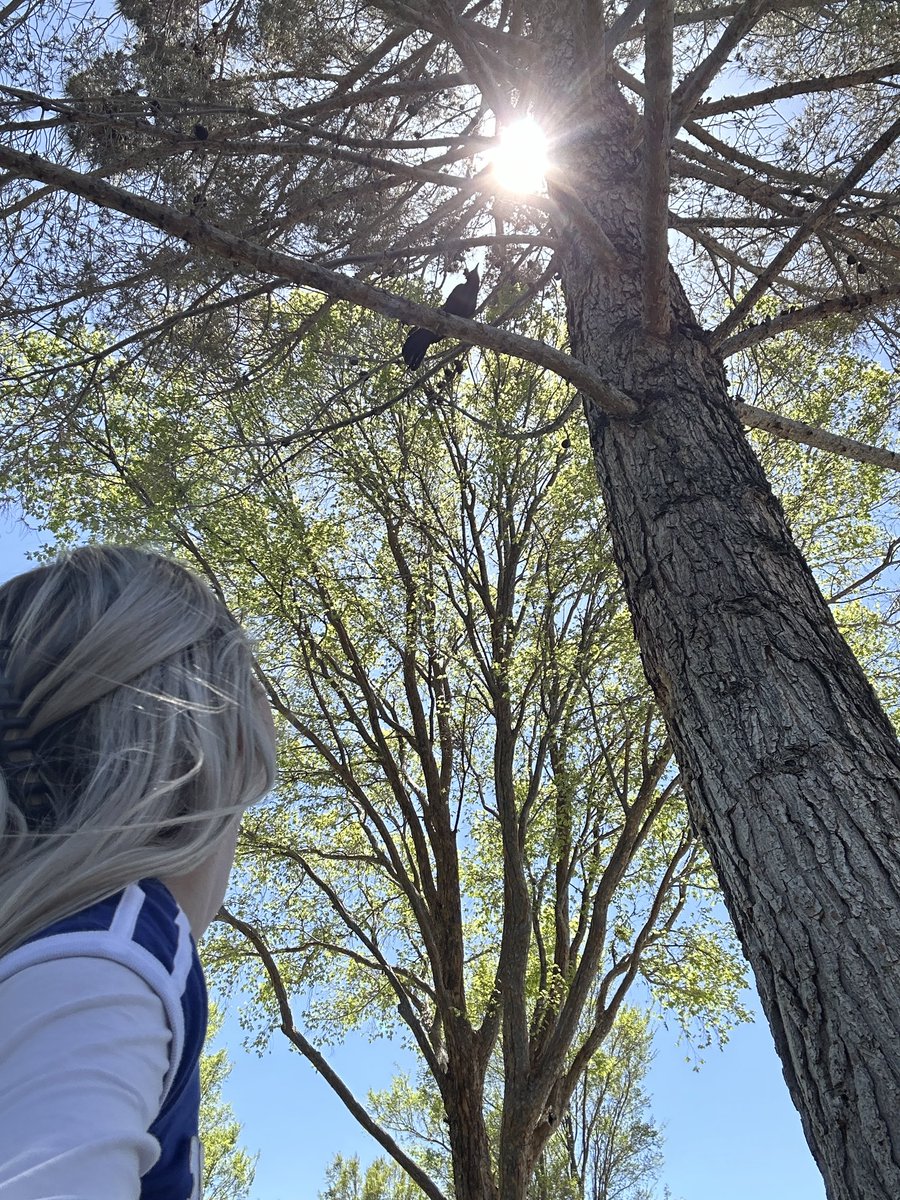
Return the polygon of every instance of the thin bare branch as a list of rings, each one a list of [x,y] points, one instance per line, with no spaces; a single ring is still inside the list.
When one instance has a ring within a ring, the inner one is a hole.
[[[335,889],[312,868],[304,856],[290,847],[278,847],[276,852],[295,861],[319,889],[326,895],[334,910],[347,928],[369,952],[376,966],[388,980],[398,1001],[398,1008],[413,1035],[420,1050],[435,1078],[439,1077],[442,1070],[419,1017],[412,1005],[408,991],[401,982],[400,975],[383,954],[375,938],[366,932],[354,918]],[[435,973],[440,988],[439,968]],[[277,849],[269,844],[268,850]]]
[[[900,453],[866,444],[845,436],[830,433],[815,426],[752,406],[738,397],[734,402],[735,410],[740,420],[747,426],[765,431],[781,438],[831,452],[855,461],[900,472]]]
[[[263,964],[278,1002],[282,1031],[323,1077],[361,1126],[385,1149],[431,1200],[446,1200],[442,1192],[418,1164],[407,1155],[386,1130],[374,1121],[365,1107],[354,1095],[328,1061],[295,1026],[289,997],[278,967],[268,946],[258,929],[253,925],[238,918],[223,906],[219,911],[218,918],[242,934],[252,945]]]
[[[719,347],[745,318],[773,280],[807,240],[834,212],[841,201],[885,153],[900,135],[900,118],[897,118],[870,147],[845,177],[800,225],[795,233],[769,263],[738,304],[712,334],[712,344]]]
[[[882,561],[869,571],[839,590],[830,594],[827,598],[828,604],[835,604],[877,577],[889,568],[895,565],[897,551],[900,546],[900,539],[894,539],[889,544]]]

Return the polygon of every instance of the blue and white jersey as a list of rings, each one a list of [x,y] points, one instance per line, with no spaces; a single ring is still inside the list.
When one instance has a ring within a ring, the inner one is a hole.
[[[140,1178],[140,1200],[197,1200],[201,1195],[202,1156],[198,1133],[199,1088],[199,1060],[206,1034],[208,1012],[205,979],[187,917],[166,887],[158,880],[148,878],[45,928],[0,960],[0,984],[28,967],[61,959],[95,960],[104,958],[127,967],[146,982],[162,1003],[169,1032],[169,1065],[163,1081],[158,1113],[146,1131],[159,1145],[159,1157]],[[0,1178],[0,1199],[5,1195]]]

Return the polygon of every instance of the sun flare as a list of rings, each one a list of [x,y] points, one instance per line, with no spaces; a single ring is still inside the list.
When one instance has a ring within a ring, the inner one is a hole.
[[[530,116],[502,128],[496,145],[491,155],[492,169],[497,182],[505,189],[516,192],[536,192],[543,189],[545,174],[548,164],[545,136],[536,121]]]

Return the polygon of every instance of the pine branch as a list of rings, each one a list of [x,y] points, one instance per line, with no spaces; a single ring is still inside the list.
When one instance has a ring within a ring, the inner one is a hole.
[[[761,178],[758,172],[752,173],[741,170],[731,162],[706,152],[686,141],[677,138],[674,144],[678,154],[673,158],[670,168],[672,173],[708,184],[730,195],[739,195],[756,204],[788,217],[791,225],[798,225],[811,211],[789,200],[776,188]],[[900,249],[895,245],[859,227],[834,219],[833,214],[828,227],[832,234],[851,239],[881,255],[900,260]],[[758,263],[751,269],[755,275],[761,274],[763,269]],[[869,215],[873,210],[867,209],[861,215]],[[775,173],[779,173],[779,168],[770,168]]]
[[[738,398],[734,402],[735,411],[742,422],[749,427],[762,430],[780,438],[835,453],[851,460],[900,472],[900,453],[866,444],[845,436],[830,433],[815,426],[752,406]]]
[[[613,21],[604,38],[604,52],[608,55],[614,50],[615,46],[632,35],[634,24],[646,6],[647,0],[629,0],[621,14]]]
[[[670,218],[672,227],[684,233],[692,241],[706,250],[713,266],[720,268],[726,264],[737,270],[743,271],[752,276],[757,277],[762,268],[707,232],[702,225],[692,226],[682,223],[680,219],[674,216]],[[795,293],[813,296],[818,294],[816,289],[798,280],[781,274],[772,282],[779,284]],[[732,301],[736,303],[736,297],[731,289],[726,289]]]
[[[430,138],[405,138],[375,137],[365,138],[332,131],[320,126],[308,124],[297,128],[313,137],[352,149],[358,149],[366,151],[377,150],[400,150],[445,149],[457,147],[464,142],[469,149],[469,158],[474,149],[485,150],[492,146],[495,139],[488,135],[469,132]]]
[[[784,332],[799,328],[828,316],[849,314],[900,298],[900,283],[877,290],[860,293],[846,293],[838,297],[829,298],[807,306],[788,309],[771,318],[746,327],[720,344],[719,349],[722,356],[726,358],[750,346],[763,342]]]
[[[900,74],[900,62],[891,62],[874,67],[831,77],[818,76],[777,85],[757,91],[734,96],[726,96],[716,100],[701,101],[694,107],[693,118],[697,120],[721,114],[728,114],[805,94],[823,92],[855,87]]]
[[[410,33],[410,29],[401,27],[390,31],[381,41],[350,70],[341,77],[329,99],[334,100],[350,91],[354,86],[380,63],[389,53],[400,45]]]
[[[714,150],[715,154],[707,154],[691,142],[681,138],[674,138],[673,146],[681,158],[700,162],[736,181],[744,182],[746,187],[733,189],[753,200],[759,200],[759,189],[769,187],[769,195],[778,207],[800,215],[807,211],[792,204],[770,186],[761,182],[760,176],[771,176],[805,189],[822,189],[823,175],[791,170],[747,154],[735,146],[718,138],[692,119],[684,122],[684,129],[695,139]],[[646,101],[647,89],[644,82],[632,75],[619,64],[614,62],[609,70],[622,86]],[[723,190],[730,190],[727,180],[713,180],[708,176],[680,170],[680,174],[710,182]],[[889,192],[875,193],[855,188],[858,194],[885,201],[893,195]],[[738,166],[745,166],[752,174],[739,171]]]
[[[184,214],[175,209],[31,155],[0,146],[0,165],[23,177],[47,183],[167,233],[199,249],[254,271],[266,273],[298,286],[310,288],[413,325],[484,348],[526,359],[555,372],[592,398],[610,415],[624,417],[637,413],[637,403],[621,391],[608,385],[595,371],[570,356],[543,343],[423,306],[301,259],[274,250],[229,233],[196,216]]]
[[[745,0],[738,2],[719,5],[713,5],[709,7],[680,13],[676,15],[675,24],[679,27],[692,24],[717,22],[739,14],[746,6]],[[787,11],[797,8],[811,8],[815,9],[821,6],[821,0],[773,0],[768,6],[768,12],[778,12]]]
[[[515,113],[497,78],[492,64],[483,52],[478,42],[456,12],[450,0],[432,0],[431,10],[438,15],[441,31],[455,51],[499,123],[507,123],[514,118]]]
[[[680,28],[688,25],[720,22],[739,13],[745,5],[741,2],[711,6],[707,8],[675,13],[674,26]],[[641,38],[644,33],[645,25],[641,22],[633,24],[629,22],[629,26],[624,25],[616,31],[615,44],[611,39],[607,49],[612,49],[613,45]],[[798,8],[816,8],[821,0],[773,0],[768,9],[769,13],[789,11]],[[639,12],[644,3],[634,5]]]
[[[900,117],[882,133],[846,176],[812,212],[766,267],[739,303],[712,334],[712,345],[721,345],[746,317],[773,279],[792,258],[813,233],[817,231],[834,212],[840,202],[853,188],[856,183],[874,166],[900,135]]]
[[[492,27],[484,25],[472,19],[477,12],[487,7],[489,0],[483,0],[458,19],[460,27],[472,38],[499,52],[506,52],[523,59],[529,60],[535,55],[536,49],[533,40]],[[434,17],[432,5],[425,0],[417,7],[397,0],[372,0],[373,6],[406,23],[408,33],[418,30],[425,30],[446,38],[446,31]]]
[[[408,262],[420,258],[426,259],[442,254],[454,254],[482,247],[494,247],[519,245],[558,249],[558,240],[548,236],[524,235],[487,235],[465,238],[443,240],[438,244],[423,246],[392,246],[372,253],[323,259],[323,264],[332,269],[348,265],[380,264],[404,260]]]
[[[672,95],[672,108],[671,131],[674,135],[694,108],[709,85],[722,68],[732,51],[762,17],[772,7],[771,0],[745,0],[733,17],[717,43],[710,52],[679,85]]]
[[[464,72],[454,72],[424,80],[402,80],[373,83],[355,92],[338,89],[329,96],[287,111],[285,116],[292,119],[305,119],[325,113],[356,107],[360,104],[393,97],[414,96],[470,85],[472,81]]]
[[[97,175],[120,173],[168,154],[182,153],[204,155],[214,150],[240,158],[250,156],[288,159],[295,156],[342,162],[381,172],[387,177],[455,189],[465,194],[493,194],[483,183],[484,171],[474,178],[437,171],[436,167],[472,157],[467,135],[462,134],[451,141],[456,147],[417,166],[376,155],[372,151],[347,148],[340,144],[351,141],[327,130],[319,130],[296,118],[306,110],[300,109],[284,114],[270,114],[251,109],[239,110],[250,119],[243,130],[230,127],[226,135],[218,135],[213,127],[201,141],[195,136],[154,124],[143,115],[113,115],[80,109],[72,103],[1,86],[0,90],[11,91],[34,106],[50,108],[60,113],[68,123],[101,128],[149,138],[157,145],[113,168],[92,172]],[[302,136],[304,140],[251,136],[275,128],[294,130]],[[524,194],[516,199],[518,203],[546,211],[548,206],[544,197]],[[311,138],[320,138],[331,144],[321,146]],[[478,143],[491,140],[478,138]]]
[[[750,154],[716,136],[692,119],[685,122],[684,129],[691,137],[715,153],[704,157],[707,162],[722,162],[733,168],[742,167],[751,172],[754,177],[769,177],[799,188],[821,190],[825,181],[824,174],[792,170]],[[703,156],[694,144],[683,139],[676,139],[675,146],[681,154]]]

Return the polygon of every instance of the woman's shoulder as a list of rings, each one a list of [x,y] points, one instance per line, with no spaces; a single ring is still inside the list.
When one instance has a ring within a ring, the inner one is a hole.
[[[0,980],[28,965],[53,958],[72,957],[97,957],[114,959],[134,969],[167,1001],[180,998],[202,972],[187,917],[163,883],[154,877],[135,882],[48,925],[31,936],[21,945],[0,959]]]
[[[142,879],[45,927],[0,959],[0,983],[36,964],[62,959],[110,960],[128,967],[145,981],[162,1002],[172,1036],[172,1067],[166,1081],[167,1092],[180,1062],[196,1060],[205,1037],[208,1009],[205,979],[187,918],[167,888],[157,879]]]

